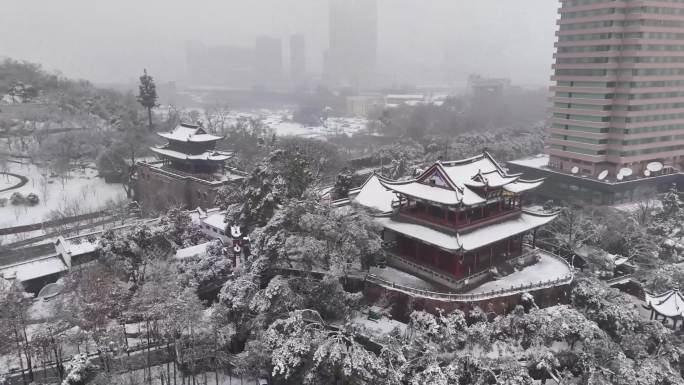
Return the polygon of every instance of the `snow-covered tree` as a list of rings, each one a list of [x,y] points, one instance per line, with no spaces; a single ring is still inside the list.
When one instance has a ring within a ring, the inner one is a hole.
[[[158,107],[158,102],[157,104],[158,96],[156,90],[156,86],[153,78],[147,72],[144,68],[144,74],[140,77],[139,92],[137,98],[138,102],[147,110],[148,116],[148,129],[152,132],[152,109]]]
[[[318,346],[313,356],[313,365],[306,377],[306,382],[313,384],[346,384],[350,385],[375,384],[401,384],[394,377],[389,375],[388,370],[381,359],[354,340],[354,336],[341,332],[337,332],[330,335]]]
[[[190,247],[206,241],[206,237],[201,231],[198,225],[194,224],[188,212],[178,207],[170,209],[162,219],[161,224],[161,231],[165,232],[179,247]]]
[[[178,279],[181,285],[185,287],[192,287],[201,289],[209,285],[224,282],[228,276],[232,273],[234,267],[230,256],[230,252],[226,246],[222,244],[218,239],[210,243],[207,247],[206,254],[184,259],[177,262],[178,275]]]
[[[145,225],[139,225],[129,230],[118,232],[110,230],[105,232],[99,240],[98,249],[103,261],[121,274],[135,287],[145,282],[146,268],[150,261],[167,258],[171,248],[161,232],[155,228],[151,228]]]
[[[349,207],[336,209],[313,200],[293,201],[286,206],[264,227],[257,232],[254,244],[254,253],[267,261],[269,266],[278,266],[301,269],[331,272],[335,275],[343,275],[351,269],[367,268],[372,262],[374,257],[380,250],[381,242],[377,226],[368,216]]]
[[[309,366],[311,365],[316,346],[323,340],[322,325],[314,324],[307,324],[302,316],[301,312],[295,312],[287,318],[277,320],[270,325],[266,331],[263,339],[267,349],[271,352],[272,368],[272,375],[293,382],[299,379],[300,383],[304,379]]]
[[[666,193],[661,196],[660,201],[662,206],[663,214],[665,218],[678,218],[681,214],[681,208],[682,204],[675,184]]]

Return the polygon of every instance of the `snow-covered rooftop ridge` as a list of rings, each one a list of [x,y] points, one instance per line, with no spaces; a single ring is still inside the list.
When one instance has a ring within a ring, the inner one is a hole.
[[[225,221],[225,211],[218,211],[220,212],[215,212],[209,215],[204,219],[202,221],[203,223],[213,227],[214,228],[220,230],[224,230],[228,224]]]
[[[684,317],[684,297],[678,289],[674,289],[664,293],[656,295],[645,293],[645,302],[650,308],[658,313],[667,317]]]
[[[443,232],[424,225],[383,217],[376,218],[377,222],[385,228],[432,245],[451,252],[464,251],[472,251],[507,238],[523,233],[546,224],[557,217],[558,213],[542,213],[523,211],[520,216],[464,233]]]
[[[159,132],[158,135],[172,141],[203,143],[217,141],[224,137],[208,134],[201,126],[184,123],[182,123],[170,132]]]
[[[208,246],[212,243],[211,242],[207,242],[201,244],[180,249],[176,250],[174,258],[179,260],[201,256],[206,255]]]
[[[7,279],[15,279],[22,282],[62,272],[68,270],[69,268],[63,259],[58,255],[47,256],[2,267],[0,270],[0,277]]]
[[[521,174],[510,174],[502,167],[496,161],[488,152],[484,151],[481,155],[461,160],[445,162],[438,161],[416,178],[408,181],[393,181],[380,177],[379,182],[385,188],[407,196],[446,205],[454,205],[463,204],[469,206],[485,203],[487,199],[477,190],[489,188],[502,188],[513,193],[520,193],[537,187],[542,183],[543,179],[528,181],[520,179]]]
[[[194,160],[223,161],[227,160],[231,158],[232,154],[227,152],[219,151],[211,150],[213,151],[206,151],[200,154],[187,154],[182,152],[171,150],[165,146],[161,147],[149,147],[152,151],[158,154],[176,159],[183,160]]]

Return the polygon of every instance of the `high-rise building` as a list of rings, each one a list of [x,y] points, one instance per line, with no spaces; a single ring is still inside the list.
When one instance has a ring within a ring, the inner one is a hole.
[[[186,46],[186,56],[188,76],[187,80],[195,85],[218,85],[236,87],[248,87],[252,85],[254,55],[254,51],[250,48],[224,45],[218,46],[208,46],[201,43],[193,42],[189,42]]]
[[[680,167],[684,158],[684,4],[679,0],[562,0],[554,68],[553,107],[549,155],[549,166],[555,169],[583,176],[619,180],[628,175],[650,176],[652,170],[660,170],[665,166]]]
[[[295,34],[290,37],[290,44],[289,48],[290,52],[290,76],[294,79],[301,79],[306,72],[306,50],[305,37],[300,34]]]
[[[372,80],[376,67],[378,33],[377,32],[377,0],[331,0],[330,4],[329,25],[329,48],[325,55],[324,66],[324,77],[327,83],[334,85],[353,86],[361,86]]]
[[[281,80],[283,71],[282,48],[282,44],[281,39],[267,36],[258,36],[255,41],[254,68],[256,80],[256,84],[266,85],[270,85]]]

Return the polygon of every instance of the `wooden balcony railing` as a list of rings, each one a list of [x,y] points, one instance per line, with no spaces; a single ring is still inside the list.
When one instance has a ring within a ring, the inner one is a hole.
[[[461,221],[455,222],[449,222],[443,219],[435,217],[425,213],[405,211],[399,211],[398,213],[399,217],[407,219],[424,225],[431,226],[448,231],[459,231],[463,232],[472,231],[478,228],[496,223],[506,219],[516,217],[522,212],[521,208],[512,208],[514,209],[505,210],[492,214],[486,217],[468,222]]]

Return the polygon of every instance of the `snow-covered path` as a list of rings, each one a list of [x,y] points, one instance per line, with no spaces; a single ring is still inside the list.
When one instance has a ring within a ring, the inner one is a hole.
[[[541,259],[533,265],[524,268],[498,280],[488,282],[483,284],[468,292],[469,294],[484,293],[535,283],[559,279],[571,273],[568,265],[561,260],[548,255],[544,253],[540,253]]]

